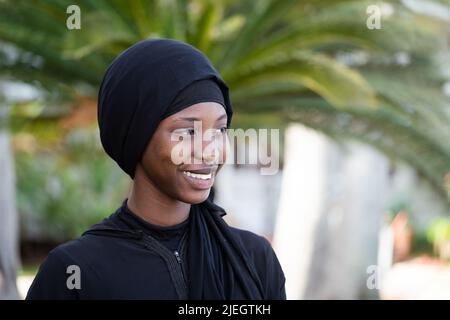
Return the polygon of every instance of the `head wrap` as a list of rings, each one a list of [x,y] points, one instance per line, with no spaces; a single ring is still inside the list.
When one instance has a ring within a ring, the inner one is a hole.
[[[124,51],[111,63],[106,72],[100,87],[98,99],[98,120],[101,142],[106,152],[130,177],[134,179],[135,168],[160,121],[164,118],[196,103],[210,101],[221,103],[225,108],[228,116],[227,127],[231,124],[232,109],[227,86],[207,57],[197,49],[190,45],[174,39],[148,39],[137,43]]]
[[[208,79],[204,79],[193,82],[180,92],[175,99],[167,109],[162,118],[165,118],[174,114],[180,111],[185,108],[201,102],[215,102],[220,104],[226,109],[224,98],[222,92],[217,84],[214,80]]]

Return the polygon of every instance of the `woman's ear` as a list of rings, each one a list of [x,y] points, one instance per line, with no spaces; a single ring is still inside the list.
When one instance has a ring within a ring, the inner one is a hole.
[[[144,170],[142,164],[142,160],[139,160],[139,161],[136,166],[134,175],[134,179],[132,180],[136,180],[138,177],[138,179],[144,174]]]

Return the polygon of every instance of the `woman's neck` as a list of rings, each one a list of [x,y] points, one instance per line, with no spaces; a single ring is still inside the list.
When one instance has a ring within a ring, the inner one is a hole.
[[[135,214],[144,220],[154,225],[167,226],[172,226],[181,223],[187,219],[189,215],[191,205],[171,198],[162,192],[148,179],[139,174],[135,176],[129,195],[127,203],[129,209]]]

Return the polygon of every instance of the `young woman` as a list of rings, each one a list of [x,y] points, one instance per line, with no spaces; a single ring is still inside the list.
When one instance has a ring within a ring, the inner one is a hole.
[[[229,226],[222,217],[227,213],[213,202],[211,192],[215,177],[220,169],[226,156],[226,130],[231,124],[232,110],[227,86],[206,56],[194,47],[174,39],[150,39],[139,42],[121,53],[108,68],[99,91],[98,119],[102,144],[105,150],[133,180],[131,192],[114,214],[87,230],[79,239],[64,244],[51,251],[42,265],[27,295],[27,299],[285,299],[285,278],[275,253],[266,239],[251,232]],[[210,132],[217,143],[212,149],[201,139],[200,149],[190,146],[188,154],[182,161],[174,161],[174,150],[181,143],[192,140],[205,132]],[[197,132],[196,122],[201,124],[201,132]]]

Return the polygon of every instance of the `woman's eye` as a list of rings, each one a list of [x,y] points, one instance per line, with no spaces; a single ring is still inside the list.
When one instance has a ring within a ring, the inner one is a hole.
[[[223,127],[222,127],[216,130],[216,134],[219,136],[221,136],[227,133],[227,127],[225,126]]]
[[[187,134],[190,135],[195,135],[195,130],[193,129],[187,129]]]
[[[177,135],[190,136],[195,135],[195,129],[191,128],[187,128],[185,129],[180,129],[175,131],[175,132]]]
[[[175,130],[175,134],[181,138],[181,136],[195,136],[197,133],[195,129],[193,128],[184,128],[186,129],[181,129]],[[227,133],[228,128],[225,125],[224,127],[220,127],[222,128],[215,129],[214,134],[215,135],[219,136]]]

